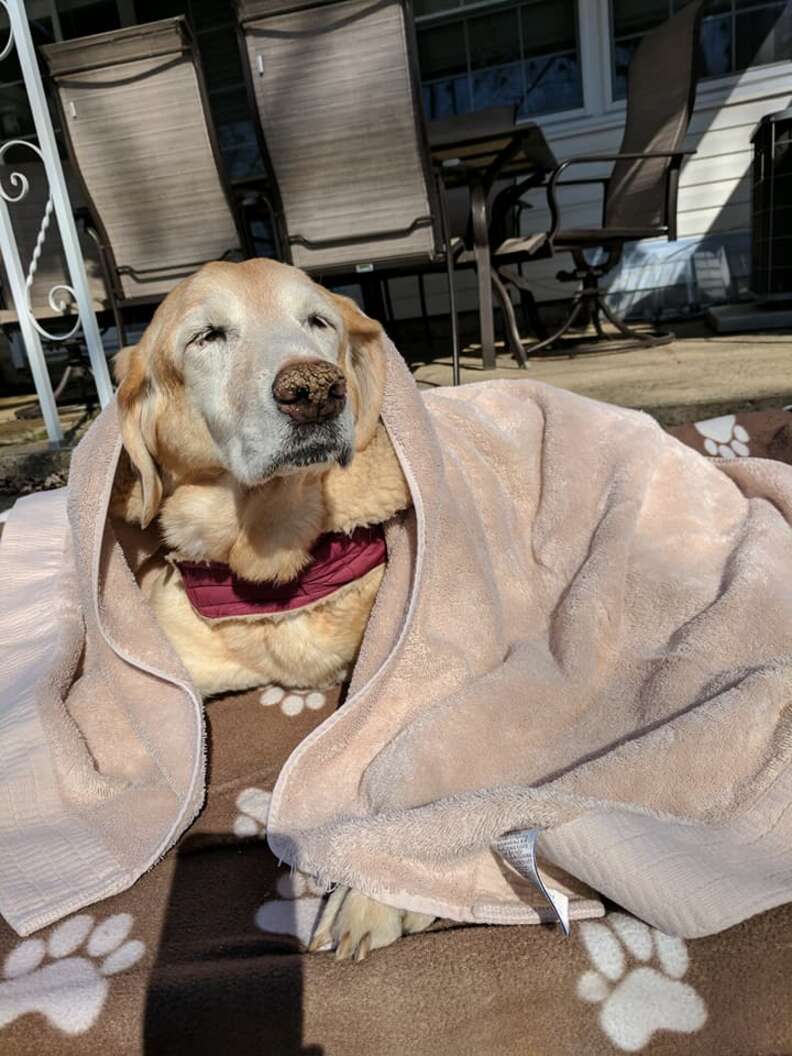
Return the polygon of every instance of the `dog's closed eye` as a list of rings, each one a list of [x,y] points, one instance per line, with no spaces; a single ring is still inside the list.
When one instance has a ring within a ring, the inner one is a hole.
[[[203,347],[224,340],[227,334],[226,330],[222,327],[209,326],[204,328],[192,336],[188,342],[188,346]]]
[[[332,329],[332,325],[329,320],[317,313],[313,313],[306,318],[306,325],[310,328],[323,330],[328,329]]]

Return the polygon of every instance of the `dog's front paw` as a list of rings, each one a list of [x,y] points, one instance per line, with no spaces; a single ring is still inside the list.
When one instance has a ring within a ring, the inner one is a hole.
[[[338,886],[331,894],[320,919],[309,948],[314,952],[330,944],[335,950],[337,960],[353,959],[359,961],[364,959],[371,950],[389,945],[402,936],[424,930],[434,921],[434,917],[418,913],[400,910],[383,904],[353,889]]]

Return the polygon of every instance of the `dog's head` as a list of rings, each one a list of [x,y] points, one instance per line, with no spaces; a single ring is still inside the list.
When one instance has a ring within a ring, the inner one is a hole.
[[[275,476],[346,464],[368,444],[376,428],[383,398],[385,366],[381,325],[363,314],[351,300],[325,290],[299,269],[258,258],[240,263],[210,263],[174,289],[160,306],[139,344],[119,354],[116,367],[120,423],[124,446],[142,481],[144,527],[156,516],[163,494],[163,475],[194,479],[226,471],[244,486],[253,487]]]

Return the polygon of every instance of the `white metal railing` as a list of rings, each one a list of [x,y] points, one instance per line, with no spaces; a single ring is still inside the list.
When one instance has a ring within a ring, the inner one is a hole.
[[[100,405],[105,406],[111,398],[113,390],[101,337],[91,301],[85,268],[68,193],[27,19],[23,0],[0,0],[9,18],[9,37],[0,54],[2,61],[16,48],[39,145],[20,139],[8,141],[0,145],[0,249],[25,348],[50,442],[56,446],[64,438],[40,340],[64,341],[81,330],[86,345]],[[35,320],[30,299],[30,290],[54,211],[67,263],[70,285],[62,284],[49,291],[49,303],[56,312],[64,309],[57,297],[59,292],[68,292],[77,303],[78,319],[68,334],[52,335]],[[37,154],[43,162],[49,188],[49,195],[33,255],[26,273],[21,263],[9,207],[23,199],[29,191],[28,179],[5,164],[5,153],[12,147],[25,147]],[[2,176],[7,167],[11,191],[2,186]]]

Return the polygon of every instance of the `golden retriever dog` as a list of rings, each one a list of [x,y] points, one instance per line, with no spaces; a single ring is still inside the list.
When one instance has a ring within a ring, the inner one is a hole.
[[[177,286],[159,307],[139,344],[120,353],[117,362],[119,424],[127,457],[119,467],[110,512],[124,535],[124,526],[137,526],[156,538],[142,561],[131,560],[139,584],[165,632],[203,696],[273,683],[287,687],[322,688],[343,681],[354,664],[384,569],[384,548],[375,528],[411,505],[408,487],[380,417],[385,371],[382,328],[346,298],[330,293],[295,268],[261,258],[240,263],[213,262]],[[371,949],[428,926],[432,918],[387,907],[355,891],[338,887],[329,898],[311,948],[333,944],[339,957],[361,959]],[[322,596],[313,597],[306,584],[320,547],[330,539],[344,550],[355,546],[363,573]],[[210,586],[221,581],[219,611],[200,607],[201,569],[209,569]],[[248,605],[227,585],[241,580],[253,601]]]

